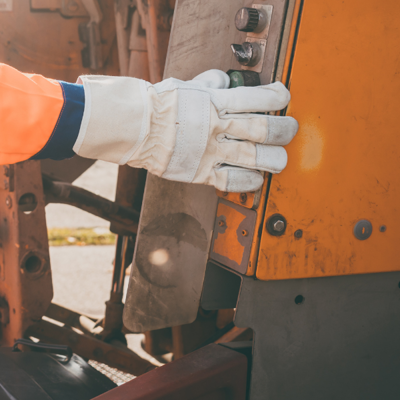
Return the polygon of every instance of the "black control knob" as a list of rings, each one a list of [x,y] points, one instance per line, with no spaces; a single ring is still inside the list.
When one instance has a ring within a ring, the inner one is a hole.
[[[267,19],[264,13],[260,10],[254,8],[242,7],[236,14],[235,19],[235,23],[236,27],[239,31],[248,32],[253,32],[258,33],[265,29],[267,23]]]
[[[234,88],[242,86],[257,86],[261,85],[260,78],[259,74],[253,71],[249,70],[229,70],[227,73],[230,78],[230,84],[229,88]]]
[[[237,60],[241,65],[250,67],[254,66],[258,64],[261,58],[261,48],[257,43],[253,42],[245,42],[242,44],[231,44],[231,48]]]

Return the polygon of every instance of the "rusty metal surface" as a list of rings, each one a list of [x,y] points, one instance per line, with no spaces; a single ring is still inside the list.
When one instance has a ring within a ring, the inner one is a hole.
[[[146,181],[147,171],[143,169],[136,169],[125,165],[119,167],[118,174],[115,202],[126,208],[133,209],[139,216],[141,208],[145,183]],[[126,228],[125,224],[118,223],[118,221],[113,221],[110,225],[110,231],[120,235],[131,235],[138,231],[133,232],[129,229]]]
[[[43,11],[48,12],[58,12],[64,17],[88,17],[89,15],[84,5],[82,0],[30,0],[31,10],[37,12]]]
[[[69,16],[65,18],[58,12],[49,12],[45,9],[39,10],[31,8],[38,0],[13,1],[13,8],[11,12],[0,13],[0,23],[2,27],[0,34],[0,57],[2,61],[24,72],[33,72],[41,74],[47,77],[71,82],[75,82],[79,75],[87,73],[94,73],[118,75],[118,65],[115,41],[115,29],[112,0],[100,0],[99,4],[105,17],[100,25],[101,37],[101,44],[104,63],[103,67],[95,71],[83,67],[82,62],[81,51],[83,46],[79,36],[79,24],[89,22],[89,16]],[[82,1],[74,2],[80,10],[83,6]],[[61,2],[67,6],[59,9],[68,10],[68,3]],[[42,4],[48,0],[40,0]]]
[[[1,334],[0,345],[12,345],[16,339],[21,337],[28,326],[40,319],[50,304],[53,294],[45,217],[40,165],[38,161],[29,161],[13,165],[0,166],[0,229],[0,292],[2,315]]]
[[[137,5],[141,18],[143,28],[146,30],[146,38],[149,61],[149,72],[150,82],[156,83],[162,80],[163,72],[166,60],[174,7],[174,1],[166,0],[137,0]]]
[[[247,357],[239,352],[220,345],[211,344],[180,359],[148,373],[104,394],[97,397],[93,400],[173,400],[180,399],[191,400],[246,400],[247,368]]]

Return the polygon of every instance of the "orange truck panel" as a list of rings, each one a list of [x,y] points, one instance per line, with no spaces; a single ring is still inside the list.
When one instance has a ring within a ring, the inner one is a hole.
[[[324,0],[306,0],[303,7],[294,56],[291,68],[290,87],[292,99],[286,114],[298,119],[300,129],[296,137],[287,147],[289,162],[286,170],[272,178],[264,223],[271,215],[279,213],[287,219],[287,227],[284,236],[271,236],[263,226],[256,276],[263,280],[272,280],[370,273],[400,270],[397,247],[400,212],[398,205],[400,194],[400,141],[398,133],[398,118],[400,106],[400,65],[398,53],[400,38],[400,26],[398,22],[400,3],[394,0],[383,3],[369,0],[338,1]],[[372,223],[372,235],[366,240],[358,240],[353,233],[356,222],[365,219]],[[297,238],[293,234],[302,229],[302,236]]]

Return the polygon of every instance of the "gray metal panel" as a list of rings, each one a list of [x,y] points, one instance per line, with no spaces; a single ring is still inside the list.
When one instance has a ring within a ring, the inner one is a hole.
[[[217,198],[214,187],[210,187],[173,182],[161,179],[149,174],[147,179],[134,263],[132,270],[124,312],[124,323],[132,331],[139,332],[190,323],[196,319],[207,260],[217,204]],[[240,68],[230,48],[230,43],[242,43],[246,37],[246,33],[237,31],[234,22],[235,15],[239,8],[253,5],[253,0],[178,0],[175,9],[164,78],[173,77],[184,80],[188,80],[208,69],[216,68],[226,71],[235,68]],[[256,2],[274,5],[274,14],[267,46],[266,58],[260,79],[263,84],[270,83],[275,64],[283,20],[286,10],[286,0],[261,0]],[[167,249],[169,254],[169,262],[162,267],[156,267],[149,262],[149,256],[155,249]],[[160,228],[158,224],[168,226],[168,229]],[[190,241],[184,241],[185,237],[190,237]]]
[[[147,179],[134,262],[124,312],[124,323],[132,331],[139,332],[190,323],[195,320],[198,310],[218,199],[213,187],[168,181],[149,174]],[[233,57],[229,45],[235,32],[234,19],[235,12],[243,5],[241,0],[230,1],[230,7],[224,2],[189,0],[178,0],[176,8],[165,73],[165,77],[173,77],[186,80],[210,68],[217,68],[227,71],[232,67]],[[152,251],[163,248],[169,251],[169,262],[161,267],[156,267],[149,262],[149,256]]]
[[[379,400],[398,400],[400,391],[400,272],[280,281],[257,281],[244,276],[239,298],[235,322],[238,327],[253,327],[255,334],[250,400],[291,400],[295,399],[318,400]]]
[[[236,307],[239,292],[241,284],[241,277],[236,273],[220,266],[210,261],[208,261],[204,281],[201,303],[202,308],[206,310],[214,310],[234,308]]]
[[[124,312],[124,325],[135,333],[193,322],[197,315],[215,214],[217,200],[214,187],[185,184],[167,181],[153,176],[147,182],[145,191],[146,205],[142,210],[139,234]],[[160,257],[160,261],[154,258],[158,250]],[[170,197],[159,195],[164,192],[170,193]],[[190,202],[186,199],[197,199]]]

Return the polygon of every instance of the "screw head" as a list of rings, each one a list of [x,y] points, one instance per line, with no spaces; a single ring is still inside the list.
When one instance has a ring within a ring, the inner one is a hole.
[[[380,233],[381,232],[385,232],[387,228],[386,227],[385,225],[381,225],[379,228]]]
[[[285,229],[285,225],[284,221],[280,220],[276,221],[273,225],[274,230],[277,232],[281,232]]]
[[[359,240],[365,240],[369,238],[371,236],[372,232],[372,225],[370,221],[366,220],[359,220],[355,225],[353,231],[355,237]]]
[[[299,238],[298,239],[302,237],[303,233],[304,232],[300,229],[299,229],[295,231],[294,234],[295,238]]]

